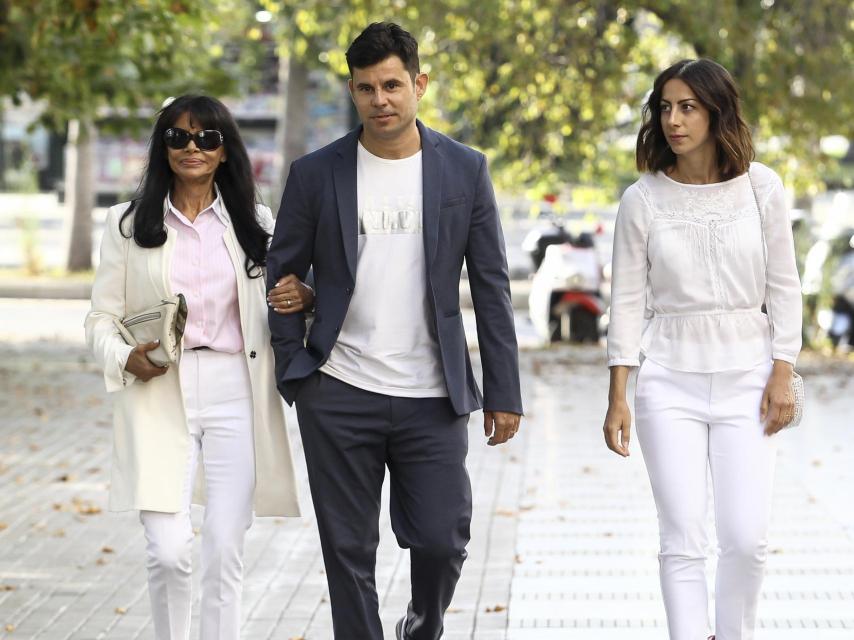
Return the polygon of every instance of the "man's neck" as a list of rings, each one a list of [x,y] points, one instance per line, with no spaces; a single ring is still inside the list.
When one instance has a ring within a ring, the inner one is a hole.
[[[417,153],[421,148],[421,136],[414,121],[412,126],[400,135],[392,139],[380,139],[370,136],[365,128],[360,135],[360,143],[372,154],[381,158],[395,160],[409,157]]]

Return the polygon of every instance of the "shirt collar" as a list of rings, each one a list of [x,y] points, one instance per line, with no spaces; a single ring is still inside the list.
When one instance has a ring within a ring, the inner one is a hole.
[[[226,211],[224,203],[218,185],[214,182],[215,194],[214,201],[199,214],[212,210],[219,220],[226,226],[230,224],[230,220]],[[168,191],[164,201],[164,215],[168,214],[170,211],[181,218],[186,219],[183,213],[175,207],[171,200],[171,191]]]

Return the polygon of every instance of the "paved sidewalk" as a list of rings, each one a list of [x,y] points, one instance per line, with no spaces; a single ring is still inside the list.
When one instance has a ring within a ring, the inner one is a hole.
[[[480,413],[472,417],[469,465],[476,507],[469,556],[447,621],[445,638],[481,640],[662,640],[666,635],[657,579],[655,511],[638,447],[626,462],[604,450],[600,430],[605,404],[607,380],[601,350],[572,348],[522,354],[523,382],[528,413],[522,433],[506,447],[486,448],[480,435]],[[5,343],[0,354],[0,638],[58,640],[153,638],[146,592],[142,533],[135,514],[105,514],[110,448],[110,406],[97,371],[80,343]],[[854,444],[850,438],[853,384],[848,368],[808,378],[811,408],[804,427],[781,437],[771,554],[756,640],[854,640],[854,514],[849,488],[854,486]],[[258,519],[247,537],[244,640],[331,640],[329,607],[315,524],[305,482],[302,454],[292,410],[288,415],[301,481],[303,519]],[[388,639],[408,600],[408,557],[398,548],[384,510],[377,571],[382,617]]]

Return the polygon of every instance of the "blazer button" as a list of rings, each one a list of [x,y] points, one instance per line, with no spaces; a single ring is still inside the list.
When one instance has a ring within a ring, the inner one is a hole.
[[[256,358],[256,350],[255,352],[254,350],[250,352],[250,358]]]
[[[352,289],[348,287],[348,288],[345,289],[345,293],[348,295],[350,295],[352,293]]]

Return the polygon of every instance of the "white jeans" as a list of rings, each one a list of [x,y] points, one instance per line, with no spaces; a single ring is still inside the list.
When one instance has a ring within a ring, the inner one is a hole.
[[[751,370],[698,373],[674,371],[647,359],[638,374],[635,401],[637,433],[657,506],[660,532],[660,578],[671,640],[705,640],[710,633],[705,567],[708,542],[706,528],[708,467],[711,471],[719,554],[715,591],[715,640],[752,640],[766,554],[776,448],[775,439],[764,435],[759,416],[761,397],[771,371],[771,362]]]
[[[202,525],[200,635],[204,640],[235,640],[239,637],[243,568],[243,545],[246,531],[251,526],[255,471],[251,387],[243,353],[228,354],[207,350],[183,352],[179,373],[191,438],[184,492],[185,509],[178,513],[140,511],[140,518],[145,528],[149,590],[156,640],[188,640],[190,632],[191,606],[191,552],[194,535],[190,515],[192,489],[200,453],[203,464],[207,502]]]

